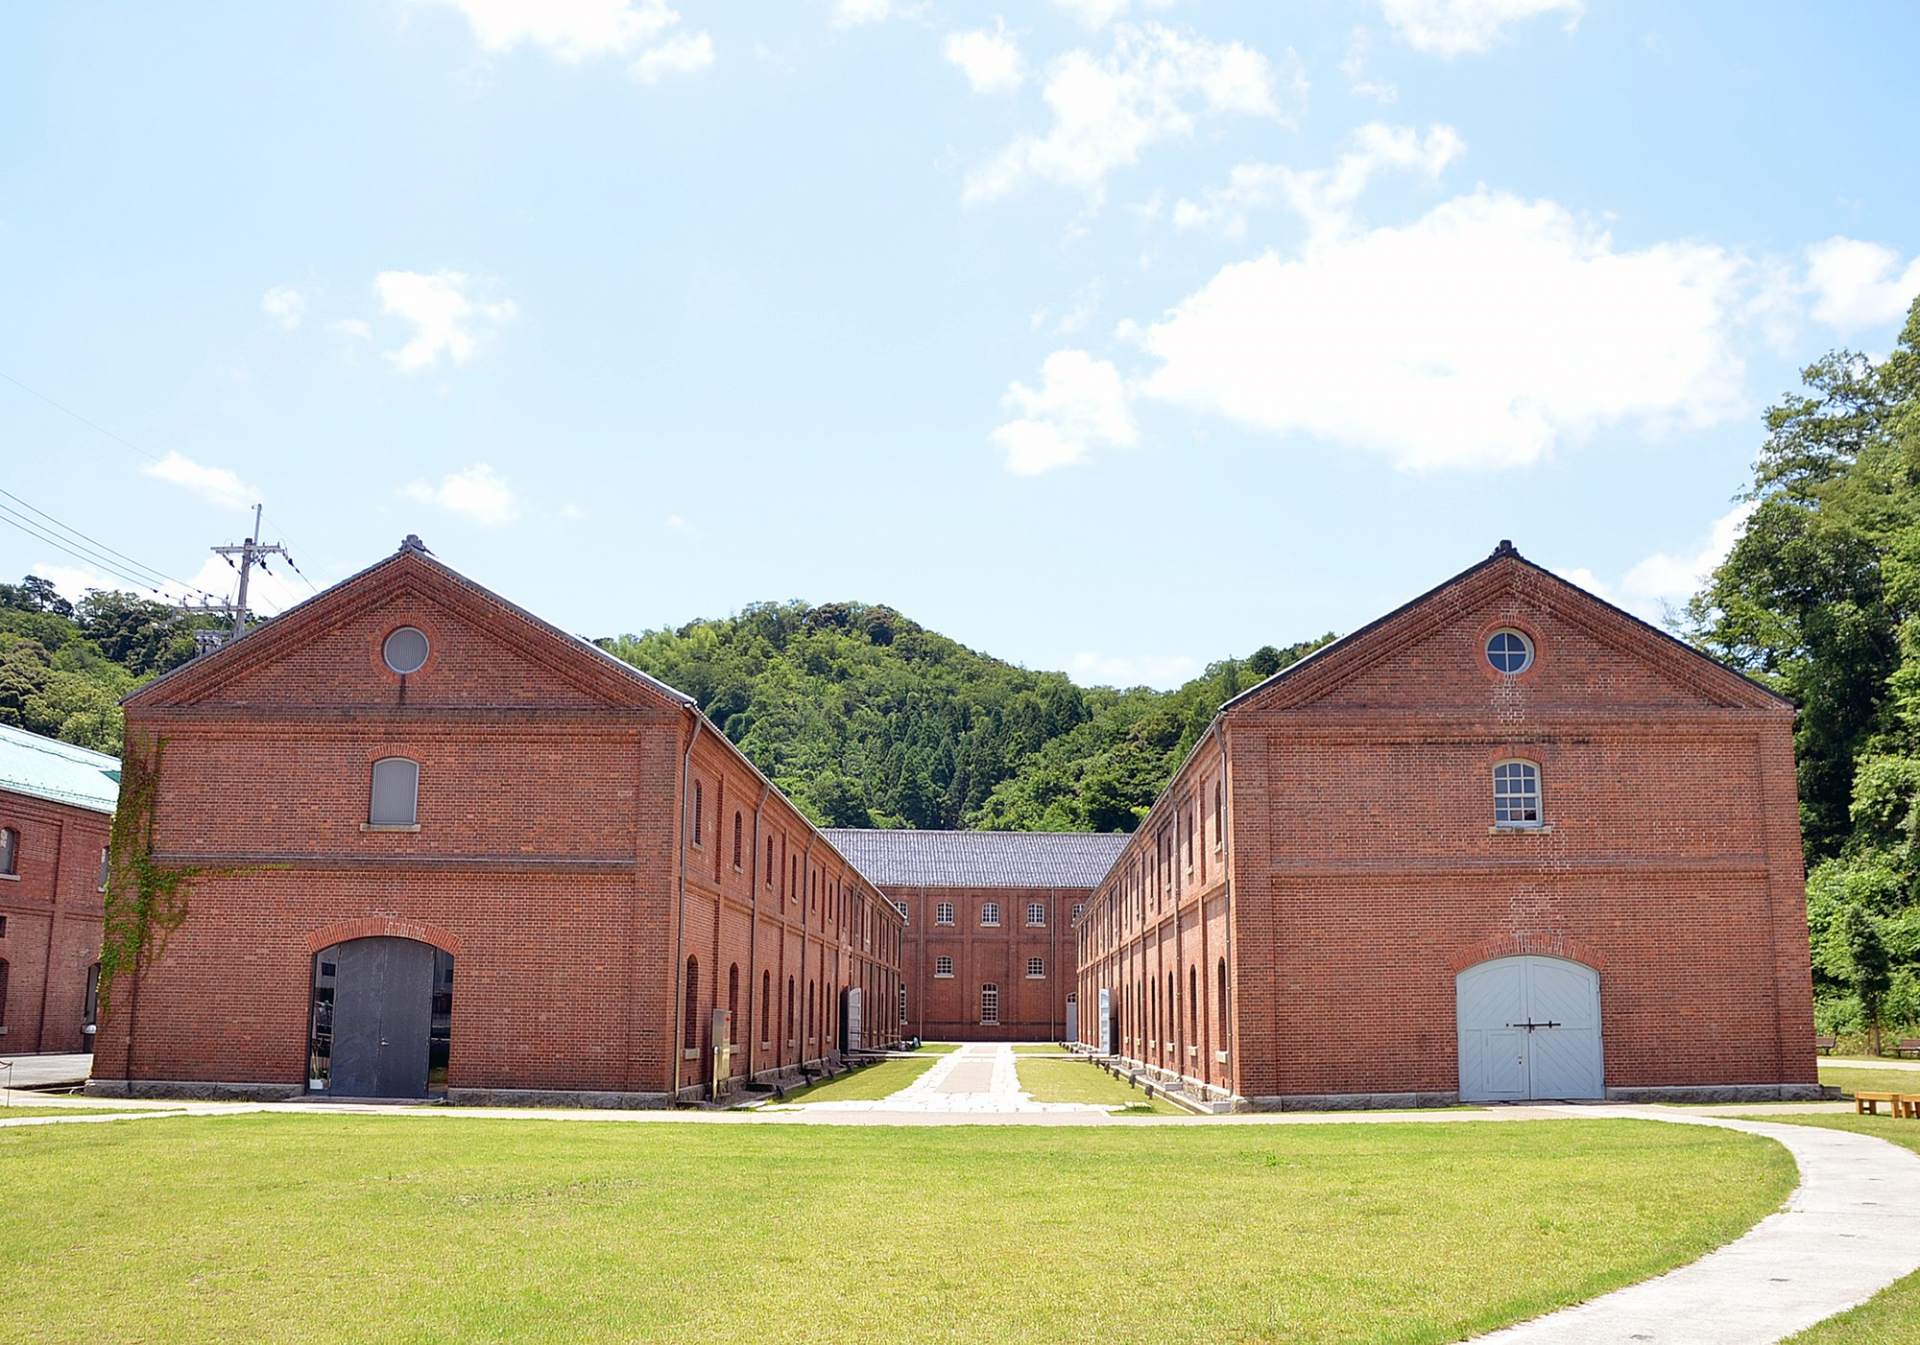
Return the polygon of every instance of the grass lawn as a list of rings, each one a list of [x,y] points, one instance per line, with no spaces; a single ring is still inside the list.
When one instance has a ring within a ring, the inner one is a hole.
[[[959,1043],[945,1042],[923,1042],[907,1054],[919,1054],[940,1055],[953,1053],[959,1049]]]
[[[1065,1048],[1057,1044],[1019,1044],[1012,1047],[1015,1055],[1062,1055],[1066,1054]]]
[[[1920,1272],[1902,1278],[1864,1304],[1790,1337],[1786,1345],[1920,1345]],[[1920,1153],[1920,1123],[1883,1117],[1802,1114],[1753,1116],[1770,1122],[1816,1126],[1873,1135]]]
[[[836,1101],[879,1100],[906,1087],[932,1068],[934,1060],[889,1059],[845,1075],[789,1092],[783,1102],[775,1105]]]
[[[251,1114],[172,1118],[143,1125],[0,1129],[0,1171],[32,1174],[0,1200],[0,1317],[10,1338],[47,1343],[123,1341],[410,1342],[843,1341],[853,1339],[1034,1342],[1062,1339],[1442,1343],[1644,1279],[1737,1236],[1785,1198],[1795,1170],[1781,1147],[1740,1133],[1626,1120],[1167,1128],[825,1127]]]
[[[1188,1115],[1192,1114],[1156,1096],[1150,1100],[1143,1091],[1113,1077],[1089,1062],[1069,1059],[1029,1059],[1018,1061],[1016,1068],[1021,1088],[1038,1101],[1085,1103],[1125,1107],[1130,1113]]]
[[[1848,1095],[1860,1090],[1920,1094],[1920,1071],[1864,1068],[1830,1067],[1822,1063],[1819,1073],[1821,1083],[1837,1086]]]
[[[112,1108],[50,1105],[17,1105],[10,1107],[0,1107],[0,1121],[45,1116],[61,1116],[110,1114],[123,1115],[154,1110],[150,1108],[131,1109],[127,1111],[116,1111]]]

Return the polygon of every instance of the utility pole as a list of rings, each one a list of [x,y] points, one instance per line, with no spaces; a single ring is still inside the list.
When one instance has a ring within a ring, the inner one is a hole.
[[[205,638],[201,653],[245,634],[249,613],[247,602],[251,569],[258,563],[264,570],[264,556],[276,555],[292,559],[280,544],[263,545],[260,540],[263,505],[256,504],[253,532],[242,543],[211,547],[212,552],[228,559],[229,565],[238,556],[239,585],[235,601],[228,603],[205,602],[181,606],[198,613],[231,616],[233,622],[231,632],[223,636],[215,632],[196,632]]]

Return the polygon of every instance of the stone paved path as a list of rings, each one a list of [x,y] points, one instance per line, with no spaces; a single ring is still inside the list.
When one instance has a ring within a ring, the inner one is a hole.
[[[937,1059],[936,1063],[910,1085],[884,1099],[865,1101],[830,1101],[795,1106],[792,1112],[833,1113],[850,1116],[929,1117],[944,1121],[956,1119],[1008,1120],[1037,1116],[1084,1117],[1109,1115],[1111,1108],[1089,1104],[1037,1102],[1019,1087],[1014,1050],[1006,1044],[983,1043],[968,1045]]]

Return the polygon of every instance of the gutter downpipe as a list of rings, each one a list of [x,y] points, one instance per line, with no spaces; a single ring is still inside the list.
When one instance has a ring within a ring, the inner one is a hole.
[[[671,1105],[677,1105],[682,1085],[685,1029],[685,987],[684,934],[687,858],[687,812],[691,804],[691,757],[705,727],[705,716],[692,707],[693,731],[683,758],[683,767],[676,833],[678,852],[678,893],[675,950],[675,976],[672,983],[676,986],[674,1018],[675,1028],[671,1045],[673,1060]]]
[[[761,845],[763,812],[772,784],[763,781],[763,789],[755,811],[755,826],[753,836],[753,863],[748,869],[750,881],[752,920],[749,943],[750,965],[748,990],[747,1037],[748,1042],[746,1078],[750,1085],[755,1077],[757,1034],[765,1025],[757,1022],[753,1013],[755,985],[751,978],[751,971],[760,969],[757,962],[757,940],[763,879],[761,871],[762,858]]]

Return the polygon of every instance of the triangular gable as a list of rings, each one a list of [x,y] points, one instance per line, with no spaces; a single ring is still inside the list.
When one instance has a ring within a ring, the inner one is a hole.
[[[583,700],[595,703],[681,709],[693,705],[692,699],[580,638],[561,631],[433,558],[413,537],[399,551],[316,595],[235,641],[166,674],[124,699],[129,707],[181,706],[218,700],[299,656],[305,650],[388,610],[427,604],[463,629],[499,647],[504,655],[574,689]]]
[[[1529,560],[1504,540],[1491,556],[1396,609],[1280,671],[1226,703],[1221,710],[1280,710],[1322,701],[1367,678],[1370,673],[1519,593],[1545,617],[1564,624],[1598,647],[1642,665],[1647,672],[1709,704],[1727,708],[1790,710],[1792,703],[1761,684],[1703,654],[1686,643]]]

